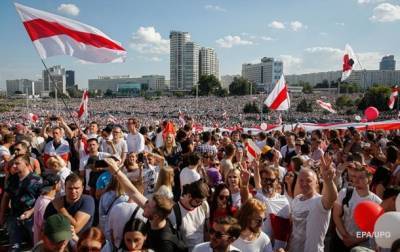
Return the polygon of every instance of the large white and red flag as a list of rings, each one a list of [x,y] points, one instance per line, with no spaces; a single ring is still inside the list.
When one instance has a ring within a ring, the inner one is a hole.
[[[348,78],[350,76],[353,69],[353,65],[354,65],[356,61],[356,57],[354,52],[350,45],[348,44],[346,44],[342,63],[342,75],[341,80],[342,82]]]
[[[89,94],[87,90],[84,90],[82,97],[82,98],[78,112],[78,117],[80,120],[84,120],[88,118],[88,106]]]
[[[394,88],[393,86],[390,97],[388,101],[388,107],[391,109],[395,108],[394,107],[395,102],[397,97],[398,97],[398,88],[396,85]]]
[[[284,78],[284,77],[283,73],[280,79],[277,83],[272,91],[264,102],[264,103],[269,109],[274,110],[288,110],[290,106],[290,99],[288,91],[288,88]]]
[[[332,104],[331,106],[331,103],[324,102],[321,100],[316,100],[316,103],[322,108],[330,112],[331,113],[337,113],[335,109],[334,111]]]
[[[15,4],[16,8],[29,36],[42,59],[58,55],[67,55],[75,57],[85,61],[97,63],[122,62],[124,61],[127,53],[120,43],[111,39],[101,31],[96,28],[79,22],[74,20],[36,9],[16,3]]]
[[[245,146],[247,154],[249,161],[251,161],[257,158],[257,155],[261,154],[261,151],[259,147],[255,144],[253,140],[249,139],[247,140],[246,141]]]

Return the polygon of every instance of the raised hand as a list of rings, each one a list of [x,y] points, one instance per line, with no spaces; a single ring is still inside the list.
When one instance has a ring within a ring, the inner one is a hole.
[[[332,181],[335,177],[335,170],[333,166],[332,167],[333,160],[331,156],[329,155],[323,155],[321,158],[320,166],[320,170],[322,177],[324,181]]]

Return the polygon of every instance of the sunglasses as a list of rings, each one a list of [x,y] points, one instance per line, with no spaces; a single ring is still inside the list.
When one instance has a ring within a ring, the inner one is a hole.
[[[227,234],[225,234],[219,231],[214,230],[216,229],[211,228],[209,231],[210,235],[213,235],[216,239],[220,239],[224,237],[224,236],[228,236],[229,238],[229,235]]]
[[[251,219],[259,225],[260,224],[261,224],[266,221],[266,218],[253,218],[255,219]]]
[[[101,250],[102,249],[97,247],[81,246],[79,249],[80,252],[100,252]]]
[[[231,196],[220,195],[217,197],[221,200],[224,200],[229,198]]]
[[[275,182],[276,178],[262,178],[262,181],[267,183],[271,183]]]
[[[212,165],[216,166],[220,166],[220,163],[215,163]]]
[[[18,148],[15,148],[14,150],[19,152],[20,151],[22,150]]]

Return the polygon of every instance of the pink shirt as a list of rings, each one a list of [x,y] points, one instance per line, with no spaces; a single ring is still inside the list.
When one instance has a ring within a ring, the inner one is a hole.
[[[54,198],[45,195],[41,195],[36,201],[35,203],[34,210],[34,223],[33,227],[34,237],[34,244],[36,244],[39,240],[40,234],[42,229],[43,221],[43,217],[46,209],[48,205]]]

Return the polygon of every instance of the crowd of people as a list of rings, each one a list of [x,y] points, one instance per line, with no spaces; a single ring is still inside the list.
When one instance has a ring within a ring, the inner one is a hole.
[[[239,130],[221,132],[218,128],[210,132],[194,132],[195,119],[188,117],[181,126],[166,118],[157,124],[141,116],[153,110],[160,111],[160,105],[142,106],[147,101],[141,100],[120,107],[113,104],[113,100],[106,100],[91,107],[97,113],[138,110],[130,115],[121,113],[112,124],[101,115],[95,115],[87,125],[77,125],[60,115],[44,117],[39,129],[21,122],[12,127],[6,123],[0,124],[0,142],[1,190],[0,223],[7,230],[9,251],[100,251],[104,252],[123,251],[187,251],[196,252],[211,251],[220,252],[233,251],[254,252],[291,251],[295,252],[350,251],[400,251],[400,240],[395,241],[390,248],[380,248],[372,236],[362,237],[353,217],[356,206],[361,202],[371,201],[380,205],[385,212],[394,211],[396,198],[400,192],[400,131],[359,131],[354,128],[306,132],[301,127],[285,132],[279,130],[251,135]],[[208,112],[208,98],[201,98],[198,104],[205,116]],[[164,108],[170,112],[180,107],[163,99],[169,106]],[[234,114],[221,102],[219,112],[225,111]],[[248,147],[255,145],[260,151],[255,153]]]
[[[220,127],[231,127],[240,123],[242,127],[252,127],[259,124],[263,121],[269,124],[275,123],[280,115],[284,121],[299,122],[355,122],[355,115],[346,113],[351,107],[340,108],[334,105],[338,96],[332,94],[324,93],[322,94],[293,94],[291,97],[291,107],[290,112],[269,111],[268,113],[259,114],[251,113],[246,114],[242,111],[246,103],[255,103],[260,110],[266,98],[266,94],[261,94],[242,96],[217,97],[211,96],[199,97],[196,103],[195,97],[185,97],[181,98],[171,97],[159,97],[154,99],[148,100],[142,97],[128,98],[90,98],[88,108],[89,106],[90,120],[104,125],[111,121],[119,123],[123,123],[126,118],[133,116],[139,119],[144,126],[148,126],[166,119],[179,123],[179,110],[183,116],[189,116],[193,118],[204,126],[210,127],[217,125]],[[46,100],[30,102],[27,104],[23,102],[15,107],[13,111],[2,113],[0,116],[1,121],[18,122],[23,123],[27,115],[27,109],[31,113],[38,115],[41,119],[34,124],[42,125],[46,113],[50,115],[60,113],[71,123],[70,115],[59,98],[57,106],[53,100]],[[336,114],[324,113],[323,109],[314,101],[319,99],[332,103],[334,109],[339,112]],[[310,102],[313,108],[313,112],[300,112],[296,111],[297,104],[304,99]],[[79,108],[80,99],[72,99],[67,101],[71,113]],[[394,112],[381,112],[378,120],[385,120],[394,118],[398,115]],[[360,96],[353,95],[349,97],[354,100]]]

